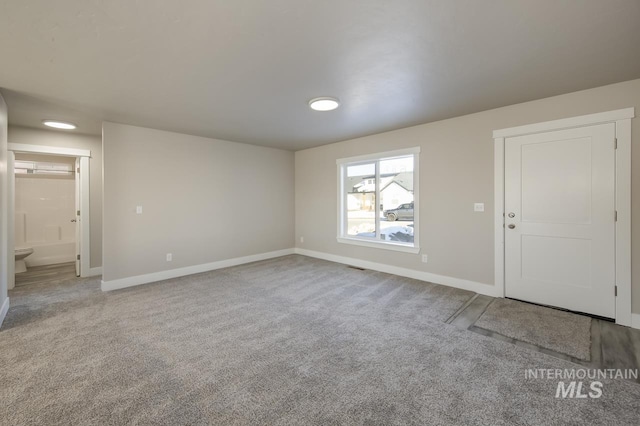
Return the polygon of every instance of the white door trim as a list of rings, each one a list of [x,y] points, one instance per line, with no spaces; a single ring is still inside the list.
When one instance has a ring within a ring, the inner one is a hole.
[[[626,119],[630,119],[635,117],[635,108],[632,107],[623,109],[568,118],[508,128],[493,131],[493,138],[504,138],[558,130],[562,130],[572,128],[598,124],[615,122]]]
[[[26,144],[12,143],[8,143],[8,150],[16,152],[25,153],[43,154],[64,156],[77,157],[91,157],[91,151],[87,150],[70,148],[56,147]]]
[[[13,152],[39,154],[66,156],[77,157],[80,159],[80,208],[82,220],[81,221],[81,277],[91,276],[90,267],[90,208],[89,159],[91,155],[90,150],[24,144],[8,143],[8,150]],[[14,254],[12,251],[9,261],[14,262]],[[15,188],[9,188],[9,191],[15,192]],[[7,172],[14,173],[13,169]]]
[[[12,151],[8,151],[7,166],[7,184],[8,182],[7,191],[7,216],[8,220],[7,239],[9,249],[7,267],[8,276],[7,289],[10,290],[15,287],[15,255],[11,248],[15,248],[15,171],[15,155]]]
[[[616,208],[618,215],[616,226],[616,281],[617,291],[615,320],[618,325],[632,326],[631,288],[631,119],[635,117],[635,107],[575,117],[497,130],[493,132],[494,144],[494,206],[495,218],[494,222],[495,284],[500,298],[505,296],[504,251],[504,207],[505,201],[504,184],[505,162],[504,164],[505,138],[524,135],[606,123],[615,123],[617,143],[616,158]]]

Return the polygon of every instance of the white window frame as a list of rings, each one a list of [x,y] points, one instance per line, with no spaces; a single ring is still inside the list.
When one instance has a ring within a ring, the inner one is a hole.
[[[337,241],[341,243],[416,254],[420,252],[419,241],[419,161],[420,147],[390,151],[346,158],[336,160],[337,167],[338,185],[337,198],[338,212]],[[378,161],[410,155],[414,155],[414,168],[413,172],[414,180],[413,194],[414,198],[414,244],[379,240],[380,231],[378,207],[380,198],[380,189],[378,184],[376,187],[376,239],[361,237],[349,236],[345,233],[347,216],[347,194],[344,188],[344,171],[347,165],[376,162],[376,182],[380,181]]]

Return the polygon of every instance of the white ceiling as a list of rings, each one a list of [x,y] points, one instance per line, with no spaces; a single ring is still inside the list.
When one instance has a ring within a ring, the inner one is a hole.
[[[0,2],[0,82],[8,104],[11,124],[37,127],[44,118],[65,118],[79,123],[79,131],[99,134],[101,119],[235,141],[292,149],[299,149],[640,77],[640,0],[484,0],[403,0],[319,0],[189,0],[159,2],[155,0],[33,0]],[[343,104],[337,111],[323,113],[309,110],[307,100],[320,96],[337,96]]]

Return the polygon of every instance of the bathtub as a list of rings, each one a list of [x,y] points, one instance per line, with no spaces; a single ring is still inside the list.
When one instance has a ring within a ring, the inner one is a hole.
[[[76,257],[76,246],[74,241],[56,241],[54,242],[32,242],[26,243],[26,245],[33,248],[34,253],[27,257],[25,260],[27,267],[39,266],[70,262],[74,262]]]

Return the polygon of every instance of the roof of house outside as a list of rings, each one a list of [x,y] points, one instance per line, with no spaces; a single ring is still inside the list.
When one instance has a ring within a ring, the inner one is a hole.
[[[397,184],[409,192],[413,192],[413,172],[400,172],[402,173],[381,175],[381,191],[383,191],[395,182]],[[365,176],[346,177],[346,187],[350,189],[349,193],[371,193],[375,192],[375,185],[366,183],[367,180],[376,178],[375,175]]]

